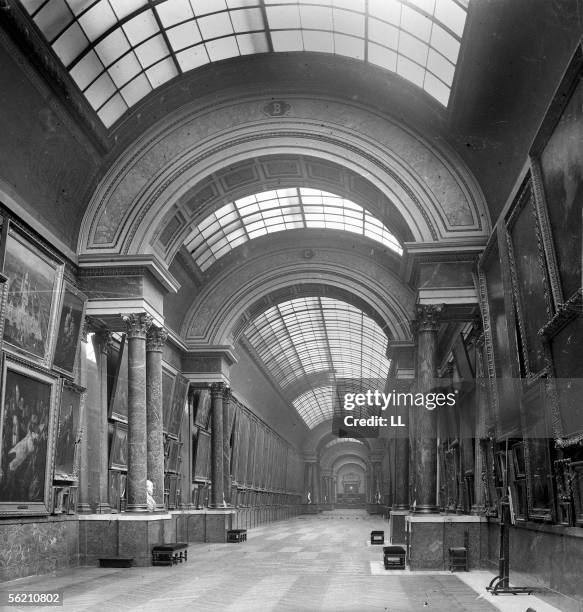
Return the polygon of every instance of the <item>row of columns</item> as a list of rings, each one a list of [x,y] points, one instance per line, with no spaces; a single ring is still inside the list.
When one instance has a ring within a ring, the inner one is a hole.
[[[139,512],[148,511],[146,486],[148,478],[153,484],[153,496],[157,510],[164,510],[164,454],[162,400],[162,355],[167,333],[163,328],[153,325],[151,316],[145,313],[134,313],[122,316],[125,326],[128,356],[128,462],[126,486],[128,511]],[[107,358],[112,346],[112,335],[109,331],[92,327],[92,321],[88,319],[85,332],[95,331],[95,339],[97,375],[100,387],[95,399],[100,407],[94,421],[85,423],[84,431],[96,425],[98,431],[88,440],[87,433],[82,444],[83,463],[87,468],[81,478],[79,511],[104,513],[110,511],[108,496],[108,467],[107,374]],[[90,479],[97,490],[97,504],[91,504],[89,486]],[[92,465],[91,456],[96,457],[99,465]],[[80,371],[86,372],[85,365]],[[80,381],[86,386],[88,381]],[[88,341],[85,333],[84,342]]]

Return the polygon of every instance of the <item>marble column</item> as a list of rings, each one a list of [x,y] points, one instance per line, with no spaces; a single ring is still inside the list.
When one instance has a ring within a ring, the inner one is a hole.
[[[144,312],[121,316],[126,324],[128,347],[128,462],[127,485],[127,512],[147,512],[146,482],[147,478],[147,428],[146,405],[146,335],[152,321],[152,317]]]
[[[77,509],[79,514],[91,512],[91,506],[89,502],[89,463],[88,459],[89,455],[88,448],[88,407],[86,402],[81,418],[80,462],[79,479],[78,504]],[[82,332],[82,341],[80,355],[80,378],[79,382],[82,387],[87,387],[87,349],[89,326],[89,321],[85,319]]]
[[[415,411],[416,439],[414,460],[415,470],[415,489],[413,497],[414,513],[432,513],[438,511],[437,496],[437,409],[429,410],[424,407],[418,407]],[[434,390],[437,371],[437,348],[439,320],[443,305],[417,305],[417,319],[412,323],[417,341],[417,393],[426,393]]]
[[[321,472],[319,464],[315,462],[313,469],[313,483],[312,502],[317,504],[321,503]]]
[[[393,510],[409,510],[409,463],[410,459],[409,454],[409,440],[408,436],[398,435],[395,440],[395,461],[394,476],[395,480],[394,493],[394,497],[392,507]]]
[[[224,482],[223,487],[225,500],[229,505],[231,502],[231,453],[230,438],[232,421],[231,414],[234,408],[231,402],[231,390],[227,386],[224,391],[223,402],[223,422],[224,426],[223,441],[223,480]]]
[[[151,325],[147,333],[146,340],[146,413],[147,435],[147,472],[148,478],[153,484],[153,497],[156,503],[156,510],[164,510],[164,453],[163,430],[162,397],[162,362],[163,348],[167,338],[167,333],[165,329]]]
[[[211,442],[211,455],[212,459],[211,474],[212,481],[211,496],[211,507],[218,508],[224,507],[224,476],[223,447],[223,398],[226,384],[222,383],[213,383],[211,386],[212,437]]]
[[[108,475],[109,477],[108,414],[107,363],[113,344],[112,333],[106,330],[100,330],[95,333],[95,343],[97,364],[101,386],[100,393],[100,402],[98,420],[100,447],[99,463],[99,477],[97,513],[108,513],[112,511],[109,502],[109,498]]]

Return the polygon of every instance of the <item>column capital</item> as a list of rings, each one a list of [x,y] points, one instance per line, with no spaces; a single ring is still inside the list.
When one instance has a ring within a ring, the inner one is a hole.
[[[153,319],[151,315],[141,312],[143,313],[134,313],[126,315],[121,315],[123,320],[126,325],[128,338],[146,338],[146,334],[152,323]]]
[[[416,317],[412,323],[413,332],[416,333],[429,331],[434,332],[438,330],[440,322],[440,317],[444,307],[444,304],[416,304]]]
[[[112,333],[108,330],[101,329],[95,332],[95,339],[96,343],[100,350],[103,355],[109,355],[113,347],[113,337]]]
[[[211,391],[211,396],[213,399],[217,398],[221,398],[224,397],[225,389],[227,388],[224,382],[214,382],[216,383],[212,383],[210,387]]]
[[[146,338],[146,350],[149,352],[162,352],[168,336],[168,334],[165,328],[151,325],[147,331]]]

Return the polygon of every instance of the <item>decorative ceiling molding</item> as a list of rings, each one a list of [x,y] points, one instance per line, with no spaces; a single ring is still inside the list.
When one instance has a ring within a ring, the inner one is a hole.
[[[99,185],[86,212],[80,237],[79,252],[137,253],[148,251],[173,206],[194,188],[217,172],[253,157],[269,155],[307,155],[338,164],[364,177],[395,205],[405,220],[415,241],[451,240],[470,235],[489,235],[489,216],[479,187],[461,160],[443,143],[430,142],[404,126],[358,105],[323,97],[289,96],[290,112],[283,117],[269,118],[261,111],[268,98],[265,93],[230,92],[225,100],[202,101],[162,121],[127,149],[112,166]]]
[[[313,256],[307,259],[303,255],[305,248],[285,245],[278,241],[257,239],[256,251],[247,252],[247,257],[217,272],[202,289],[185,316],[181,331],[186,344],[193,348],[216,344],[233,344],[233,336],[241,330],[241,321],[252,312],[254,316],[268,309],[273,303],[268,296],[308,282],[327,286],[332,293],[338,288],[346,301],[352,296],[357,308],[364,300],[375,313],[375,320],[382,321],[381,327],[390,339],[404,341],[410,338],[409,322],[413,317],[415,295],[387,266],[384,262],[358,252],[338,236],[332,241],[335,246],[322,246],[322,237],[315,236],[310,243],[306,237],[302,243],[313,251]]]

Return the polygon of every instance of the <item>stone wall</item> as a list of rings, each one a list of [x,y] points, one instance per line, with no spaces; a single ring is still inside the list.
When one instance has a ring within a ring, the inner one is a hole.
[[[54,517],[31,519],[4,519],[0,523],[0,582],[32,575],[41,575],[68,568],[77,567],[79,563],[79,524],[77,517],[71,516]]]

